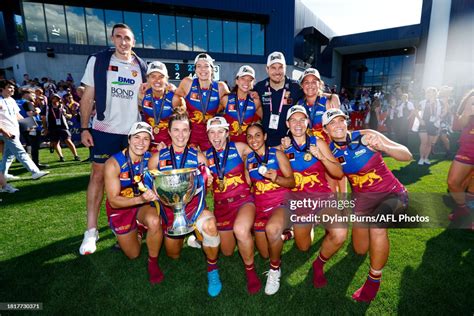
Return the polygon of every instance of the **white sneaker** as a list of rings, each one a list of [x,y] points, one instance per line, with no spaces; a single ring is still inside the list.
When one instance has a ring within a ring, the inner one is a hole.
[[[418,162],[418,165],[424,165],[424,159],[420,159]]]
[[[99,238],[98,232],[96,228],[92,228],[84,232],[84,238],[80,247],[79,251],[81,255],[86,255],[94,253],[96,250],[96,242]]]
[[[280,269],[276,270],[271,269],[268,271],[266,284],[265,289],[265,291],[264,291],[266,295],[272,295],[278,292],[280,285],[281,269],[279,268]]]
[[[20,178],[20,177],[9,174],[5,174],[4,176],[6,180],[19,180]]]
[[[7,184],[2,188],[0,188],[0,192],[9,193],[14,193],[20,190],[8,184]]]
[[[196,238],[194,234],[192,234],[188,237],[187,241],[187,245],[192,248],[195,248],[200,249],[202,247],[201,244]]]
[[[36,172],[32,174],[32,179],[35,180],[40,178],[49,174],[49,171],[38,171],[40,172]]]
[[[425,165],[431,165],[431,162],[427,159],[425,159],[424,162]]]

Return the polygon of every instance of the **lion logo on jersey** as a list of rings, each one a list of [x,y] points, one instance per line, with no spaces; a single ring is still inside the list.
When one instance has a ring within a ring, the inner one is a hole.
[[[294,174],[296,185],[292,190],[293,191],[303,190],[306,184],[309,184],[309,187],[313,187],[317,184],[322,185],[321,181],[318,178],[319,173],[316,172],[315,174],[304,175],[298,172],[295,172]]]
[[[207,122],[207,120],[211,119],[213,116],[210,114],[206,113],[205,117],[200,111],[194,111],[193,114],[192,118],[191,116],[191,121],[197,123]]]
[[[349,175],[349,178],[353,186],[359,186],[359,188],[362,188],[364,184],[368,183],[368,186],[372,186],[374,184],[374,180],[382,181],[382,177],[376,174],[376,172],[374,168],[373,170],[364,174],[356,175]]]
[[[131,198],[135,197],[134,196],[134,193],[132,188],[126,188],[120,192],[120,195],[124,197]]]
[[[234,185],[234,189],[240,184],[244,184],[244,182],[241,175],[234,176],[230,175],[228,176],[230,177],[224,177],[224,187],[222,191],[220,191],[218,187],[217,186],[216,192],[222,192],[226,192],[228,187],[232,185]]]
[[[232,130],[232,134],[238,134],[239,130],[239,125],[238,121],[233,121],[231,124]],[[244,133],[245,133],[248,126],[249,125],[242,124],[241,128],[241,132]]]
[[[280,187],[276,184],[268,181],[269,182],[258,182],[255,184],[257,189],[256,194],[262,194],[268,191],[270,191]]]

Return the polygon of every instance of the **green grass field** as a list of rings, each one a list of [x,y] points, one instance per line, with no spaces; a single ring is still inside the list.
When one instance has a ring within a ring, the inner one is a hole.
[[[200,250],[184,248],[180,260],[170,260],[162,250],[159,261],[165,275],[164,283],[153,287],[148,284],[146,268],[146,247],[144,242],[140,259],[130,261],[120,252],[110,250],[116,240],[107,225],[104,208],[100,217],[100,237],[97,253],[81,257],[78,252],[86,222],[85,197],[90,165],[86,163],[73,163],[71,153],[65,149],[66,163],[57,163],[57,157],[41,149],[41,161],[50,164],[51,175],[36,181],[30,180],[30,174],[16,163],[9,173],[21,176],[23,180],[10,182],[21,190],[14,194],[0,193],[0,267],[0,302],[43,302],[43,314],[134,314],[150,312],[156,314],[300,314],[457,314],[472,315],[474,311],[474,232],[467,230],[445,229],[394,229],[390,231],[391,249],[389,261],[384,270],[381,289],[375,301],[370,304],[355,303],[350,296],[365,280],[369,264],[368,258],[355,255],[349,238],[340,251],[326,264],[326,273],[329,283],[325,289],[314,289],[311,284],[311,265],[321,244],[324,230],[316,228],[313,246],[305,253],[298,251],[291,240],[285,244],[282,260],[282,284],[279,292],[270,298],[262,292],[250,297],[246,291],[243,266],[237,251],[230,257],[220,257],[219,264],[223,288],[220,295],[213,299],[207,295],[206,262]],[[411,192],[429,192],[443,195],[446,191],[446,177],[450,161],[438,161],[429,167],[419,168],[416,162],[402,163],[387,159],[387,163]],[[265,277],[261,273],[268,269],[268,263],[256,254],[256,266],[264,285]],[[449,213],[449,207],[438,201],[429,201],[438,212]],[[87,150],[83,147],[79,151],[81,157],[86,157]]]

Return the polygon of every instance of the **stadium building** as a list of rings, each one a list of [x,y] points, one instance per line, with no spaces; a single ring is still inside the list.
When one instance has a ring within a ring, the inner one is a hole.
[[[276,50],[285,53],[290,75],[297,79],[302,69],[311,66],[318,68],[327,84],[354,89],[364,87],[388,91],[398,86],[408,89],[420,89],[427,86],[449,84],[463,92],[474,85],[473,39],[474,29],[474,7],[471,0],[424,0],[419,24],[343,36],[338,36],[318,18],[317,8],[310,10],[299,0],[256,1],[252,0],[229,1],[158,0],[114,1],[66,0],[30,1],[10,0],[0,10],[0,74],[6,78],[14,78],[21,83],[24,74],[28,73],[31,78],[47,76],[56,79],[65,79],[69,72],[78,82],[83,74],[87,56],[110,45],[109,35],[114,24],[120,22],[130,25],[136,35],[136,52],[147,61],[158,60],[166,63],[172,81],[178,82],[193,72],[193,60],[197,53],[207,51],[216,61],[216,77],[231,84],[239,66],[245,63],[255,67],[258,80],[265,78],[266,55]]]

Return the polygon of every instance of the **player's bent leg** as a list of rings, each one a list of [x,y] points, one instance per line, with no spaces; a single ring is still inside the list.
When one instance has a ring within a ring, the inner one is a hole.
[[[277,207],[274,211],[265,227],[265,230],[269,246],[270,260],[270,267],[265,288],[265,294],[271,295],[276,294],[280,286],[281,268],[280,270],[281,262],[281,252],[283,245],[283,241],[281,238],[282,231],[289,226],[289,217],[288,210],[282,207]]]
[[[254,243],[252,235],[252,229],[255,218],[255,207],[253,203],[249,203],[244,205],[240,208],[235,221],[233,229],[235,236],[237,240],[239,253],[240,253],[245,264],[253,263],[254,259]]]
[[[206,255],[207,260],[208,282],[208,294],[212,297],[216,297],[221,292],[222,286],[219,275],[217,263],[219,246],[220,244],[220,237],[217,228],[215,216],[210,212],[205,209],[196,222],[196,227],[203,238],[202,242],[203,250]]]
[[[254,243],[251,232],[255,218],[255,205],[252,203],[247,203],[240,208],[234,224],[234,231],[238,244],[238,249],[244,263],[247,283],[247,291],[251,294],[255,294],[259,292],[261,288],[261,283],[256,272],[254,262]]]
[[[116,235],[118,243],[119,243],[120,247],[125,255],[130,259],[136,259],[140,254],[140,244],[138,240],[137,234],[137,230],[136,229],[134,230],[129,232],[125,234],[120,235]]]
[[[294,224],[293,227],[295,243],[297,247],[300,251],[308,251],[310,247],[312,242],[311,233],[313,229],[313,225],[311,224]]]
[[[164,242],[165,249],[167,256],[173,259],[179,259],[181,251],[183,246],[184,240],[184,238],[176,238],[165,235]]]
[[[260,254],[262,258],[267,259],[270,257],[268,243],[265,231],[256,231],[255,234],[255,241],[256,247]]]
[[[356,254],[361,255],[366,255],[369,250],[369,228],[363,227],[357,227],[357,224],[354,224],[352,230],[352,238],[353,248]]]
[[[325,236],[318,256],[313,263],[313,286],[316,288],[321,288],[327,286],[327,280],[324,274],[324,266],[327,261],[341,248],[345,241],[347,237],[347,228],[327,228]]]
[[[369,232],[370,236],[370,247],[369,251],[370,255],[370,268],[368,276],[364,285],[355,292],[352,297],[354,300],[362,302],[371,302],[376,296],[380,287],[382,272],[382,270],[388,260],[389,250],[388,230],[381,228],[370,228]]]
[[[155,284],[160,283],[164,278],[163,273],[159,267],[158,260],[159,250],[161,247],[163,236],[160,218],[155,208],[149,205],[143,205],[139,210],[137,216],[138,220],[146,226],[148,227],[148,229],[146,237],[146,241],[149,255],[148,256],[148,270],[150,283]]]
[[[232,230],[222,231],[220,229],[219,233],[220,241],[220,247],[221,253],[225,256],[229,256],[233,255],[235,249],[236,243],[236,242],[233,231]]]

